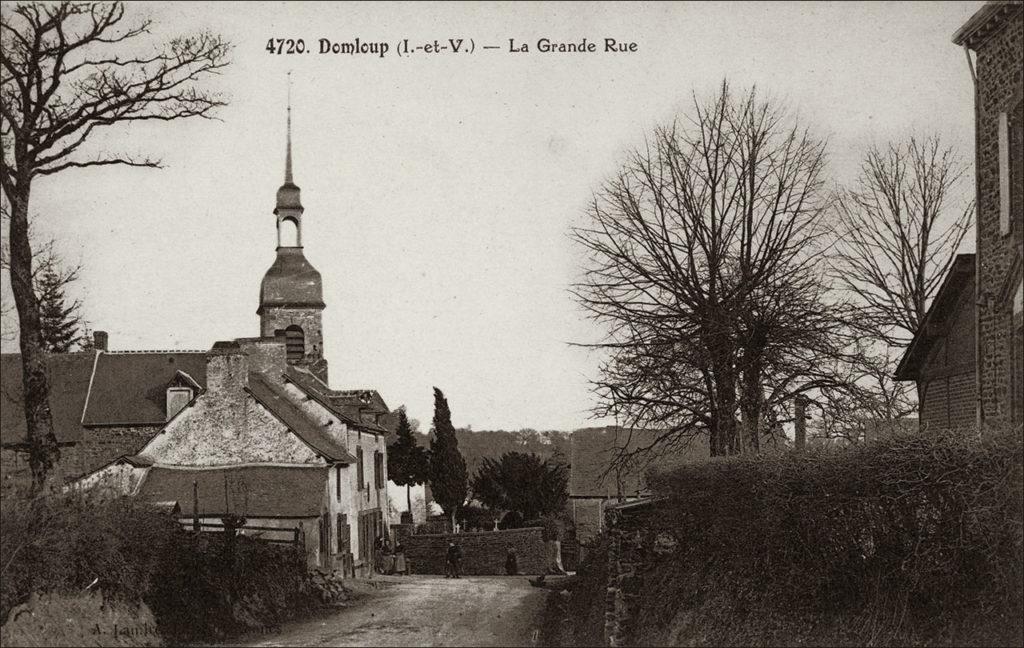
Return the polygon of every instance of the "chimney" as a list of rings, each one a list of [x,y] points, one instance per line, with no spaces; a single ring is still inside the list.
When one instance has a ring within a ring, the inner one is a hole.
[[[249,362],[249,357],[245,350],[235,341],[221,341],[215,343],[213,347],[206,355],[206,388],[208,393],[224,396],[240,398],[244,389],[248,386]]]
[[[96,350],[101,351],[108,351],[108,332],[97,330],[93,332],[93,345]]]

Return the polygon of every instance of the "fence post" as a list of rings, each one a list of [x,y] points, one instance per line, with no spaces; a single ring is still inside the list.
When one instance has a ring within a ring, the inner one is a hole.
[[[200,531],[200,529],[198,495],[198,484],[197,480],[193,480],[193,531],[198,532]]]

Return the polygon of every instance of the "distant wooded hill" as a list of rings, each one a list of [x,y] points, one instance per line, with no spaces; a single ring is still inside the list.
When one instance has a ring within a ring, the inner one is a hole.
[[[457,429],[456,434],[460,450],[466,462],[468,474],[472,477],[485,457],[497,458],[507,452],[513,451],[527,453],[535,453],[543,459],[551,459],[568,466],[569,461],[571,432],[563,431],[539,431],[531,429],[525,429],[513,431]],[[428,434],[417,433],[418,441],[422,447],[429,448]]]

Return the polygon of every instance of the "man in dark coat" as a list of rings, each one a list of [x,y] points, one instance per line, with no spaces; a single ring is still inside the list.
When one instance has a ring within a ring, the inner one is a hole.
[[[449,543],[446,556],[446,577],[460,578],[460,573],[462,553],[461,547],[453,539]]]
[[[505,565],[506,575],[516,575],[519,573],[518,566],[518,561],[517,554],[514,548],[510,546],[508,549]]]

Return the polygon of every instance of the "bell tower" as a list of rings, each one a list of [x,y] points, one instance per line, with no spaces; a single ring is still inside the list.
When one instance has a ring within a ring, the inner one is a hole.
[[[322,313],[324,309],[321,274],[304,258],[302,243],[302,220],[304,210],[301,203],[301,193],[293,178],[290,93],[290,85],[287,118],[286,153],[284,182],[277,192],[275,209],[277,236],[276,258],[261,282],[259,309],[261,337],[271,337],[281,335],[285,337],[288,363],[308,370],[325,383],[328,377],[326,361],[323,356]]]

